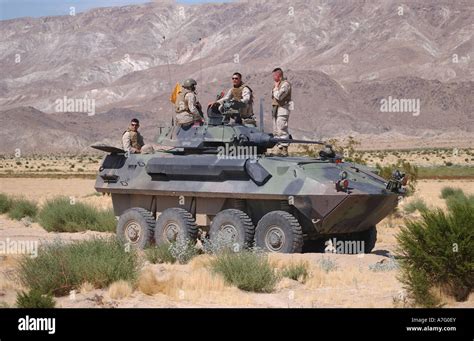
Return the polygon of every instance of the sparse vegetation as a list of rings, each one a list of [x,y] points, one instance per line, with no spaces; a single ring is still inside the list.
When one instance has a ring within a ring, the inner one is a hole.
[[[450,167],[445,166],[423,167],[418,167],[418,175],[420,179],[457,179],[470,178],[470,179],[474,178],[474,167],[470,166],[461,166],[455,165]]]
[[[306,282],[306,281],[309,276],[309,266],[307,262],[300,262],[296,263],[293,263],[284,268],[281,273],[283,277],[289,278],[293,280],[299,281],[303,283]]]
[[[169,251],[172,257],[181,264],[186,264],[193,258],[199,254],[199,250],[195,247],[195,243],[191,241],[182,239],[178,239],[178,240],[170,244]]]
[[[48,231],[63,232],[75,232],[88,230],[103,231],[114,231],[116,226],[115,216],[112,210],[99,210],[92,206],[78,202],[71,202],[69,198],[65,197],[57,197],[47,201],[41,210],[38,215],[40,224]]]
[[[416,185],[418,178],[418,167],[406,162],[399,161],[395,164],[383,166],[379,164],[376,164],[376,168],[378,169],[380,176],[390,181],[395,170],[399,170],[408,176],[407,193],[409,195],[414,193],[416,189]]]
[[[164,243],[152,247],[145,250],[145,256],[147,260],[151,263],[155,264],[170,263],[172,264],[176,262],[176,258],[171,254],[170,248],[171,244],[164,244]]]
[[[11,204],[10,208],[8,212],[8,216],[12,219],[19,220],[25,217],[29,217],[34,219],[36,216],[38,211],[38,207],[36,203],[32,201],[22,198],[15,198],[11,200]]]
[[[51,294],[44,294],[37,290],[31,290],[28,292],[24,292],[24,291],[17,293],[16,306],[19,308],[55,308],[55,301]]]
[[[133,291],[133,289],[132,285],[128,282],[123,280],[118,281],[111,284],[108,290],[108,294],[110,298],[115,299],[123,299],[131,295]]]
[[[177,262],[180,264],[186,264],[193,258],[199,254],[199,250],[195,247],[195,243],[188,240],[178,240],[174,242],[169,244],[164,243],[154,246],[145,250],[145,258],[150,262],[154,264],[158,264],[167,263],[173,264]]]
[[[445,190],[444,195],[451,192],[447,197],[448,211],[447,213],[439,209],[422,211],[422,220],[408,221],[397,237],[399,244],[399,255],[401,259],[401,281],[405,284],[410,297],[416,305],[431,307],[440,305],[440,298],[433,292],[437,289],[454,297],[458,302],[466,299],[471,291],[474,281],[474,197],[459,197],[451,195],[456,191]]]
[[[451,196],[458,197],[463,197],[464,195],[463,191],[459,188],[455,188],[447,186],[447,187],[442,188],[441,193],[441,198],[446,199],[448,199],[448,197],[453,197]]]
[[[2,193],[0,193],[0,214],[6,213],[10,210],[11,206],[11,200],[6,194]]]
[[[334,271],[338,268],[336,261],[332,260],[333,259],[323,257],[320,261],[319,259],[319,267],[327,273]]]
[[[275,273],[268,259],[266,254],[252,251],[243,251],[235,253],[230,251],[225,251],[215,256],[217,257],[211,261],[211,267],[214,272],[222,275],[227,283],[235,286],[244,291],[259,292],[272,292],[279,278]]]
[[[334,151],[338,154],[344,157],[345,162],[353,162],[364,165],[368,163],[364,159],[365,154],[361,156],[361,152],[356,152],[356,148],[362,143],[349,135],[345,142],[345,144],[341,144],[340,140],[335,139],[331,139],[327,142],[332,145]]]
[[[415,198],[415,199],[411,201],[404,206],[404,211],[409,214],[413,213],[416,211],[422,212],[426,210],[427,210],[427,206],[423,199],[419,198]]]
[[[58,241],[44,246],[40,249],[37,258],[24,257],[19,261],[18,270],[21,283],[31,289],[36,290],[42,294],[52,294],[56,296],[64,296],[74,289],[79,289],[82,283],[88,282],[97,288],[104,288],[116,281],[121,280],[133,282],[137,276],[140,264],[136,251],[132,249],[128,250],[119,242],[113,239],[93,239],[67,244]]]

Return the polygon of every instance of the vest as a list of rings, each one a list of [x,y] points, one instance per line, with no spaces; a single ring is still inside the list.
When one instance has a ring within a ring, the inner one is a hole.
[[[241,110],[241,117],[244,118],[249,117],[253,115],[253,90],[248,86],[242,83],[241,86],[236,88],[234,86],[231,90],[232,98],[239,100],[239,101],[242,100],[242,95],[244,87],[248,88],[251,93],[249,102],[248,103],[247,107]]]
[[[140,148],[144,145],[141,142],[140,134],[137,132],[127,129],[128,130],[123,133],[129,132],[131,148],[132,147],[136,149],[142,149]]]
[[[185,96],[193,91],[186,89],[183,88],[178,94],[175,104],[175,112],[177,113],[186,112],[190,112],[189,107],[186,100],[185,101]]]
[[[291,100],[291,84],[285,79],[283,79],[280,83],[278,87],[278,91],[280,89],[283,84],[283,82],[288,82],[286,83],[290,84],[290,89],[287,95],[283,98],[279,100],[273,97],[273,90],[272,93],[272,106],[277,106],[282,107],[288,104]]]
[[[233,87],[231,90],[231,91],[233,98],[238,99],[236,100],[241,100],[242,98],[243,89],[246,87],[250,90],[251,93],[253,92],[251,88],[246,85],[242,83],[241,86],[237,87],[238,88]],[[252,102],[252,98],[253,96],[251,94],[251,99],[250,101]]]

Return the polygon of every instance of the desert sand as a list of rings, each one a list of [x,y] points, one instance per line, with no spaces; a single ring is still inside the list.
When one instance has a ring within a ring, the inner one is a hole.
[[[140,283],[135,289],[117,282],[106,289],[94,289],[86,284],[73,295],[57,298],[57,306],[62,307],[283,307],[388,307],[404,307],[406,296],[402,283],[398,280],[398,269],[394,267],[390,256],[396,251],[396,235],[403,225],[403,218],[387,218],[378,225],[378,240],[373,253],[365,255],[353,255],[314,253],[287,255],[278,254],[270,255],[270,259],[276,268],[281,268],[285,265],[297,260],[308,262],[311,274],[310,278],[304,283],[287,279],[281,280],[274,292],[266,294],[245,292],[226,284],[221,277],[213,274],[208,267],[209,255],[198,256],[187,265],[167,264],[144,264]],[[110,196],[94,196],[94,180],[72,179],[34,179],[0,178],[0,191],[8,194],[25,196],[42,204],[48,199],[58,195],[64,195],[105,208],[111,206]],[[88,231],[80,233],[49,233],[36,223],[9,220],[6,215],[0,215],[0,239],[5,240],[31,240],[41,243],[57,239],[66,240],[78,240],[100,236],[109,236],[113,234]],[[467,193],[474,194],[474,181],[455,181],[425,180],[419,182],[415,196],[402,201],[401,208],[408,202],[418,197],[423,198],[429,206],[443,208],[445,203],[439,197],[441,189],[446,186],[460,187]],[[14,306],[16,291],[22,288],[14,277],[17,255],[0,256],[0,301],[1,305]],[[472,294],[468,301],[460,303],[446,297],[447,307],[474,307],[474,298]],[[335,270],[326,273],[320,266],[320,259],[333,260],[337,266]],[[385,271],[373,271],[377,263]],[[417,213],[407,216],[414,219]]]

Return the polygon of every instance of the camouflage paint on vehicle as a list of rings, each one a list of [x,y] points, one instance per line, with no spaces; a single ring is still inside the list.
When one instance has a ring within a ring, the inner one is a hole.
[[[131,154],[106,146],[94,146],[95,148],[111,152],[105,158],[100,168],[95,187],[98,192],[111,193],[116,216],[120,216],[127,210],[134,207],[146,209],[155,217],[168,208],[181,207],[195,217],[204,215],[207,219],[200,225],[206,225],[222,210],[236,208],[246,213],[255,226],[265,214],[274,211],[285,211],[291,213],[300,223],[304,239],[317,239],[327,235],[356,233],[374,227],[397,206],[398,198],[403,192],[401,188],[402,176],[389,182],[376,174],[370,169],[361,165],[343,162],[328,146],[318,157],[282,157],[266,156],[265,152],[281,141],[257,128],[211,119],[208,124],[186,129],[176,126],[165,129],[158,139],[158,144],[166,151],[156,151],[151,154]],[[218,150],[226,150],[230,146],[236,148],[243,147],[256,149],[256,155],[240,157],[219,154]],[[348,188],[341,188],[340,182],[348,181]],[[300,141],[298,142],[324,144],[317,141]],[[290,138],[289,143],[297,142]],[[205,231],[208,226],[201,226]]]

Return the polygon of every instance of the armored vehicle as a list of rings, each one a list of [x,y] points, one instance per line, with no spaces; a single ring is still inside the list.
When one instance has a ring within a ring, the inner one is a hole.
[[[280,157],[268,155],[269,149],[282,141],[256,127],[243,125],[235,118],[237,103],[225,103],[223,114],[212,108],[208,108],[206,124],[199,126],[182,127],[172,124],[160,133],[154,153],[147,154],[130,154],[121,149],[102,145],[92,147],[108,153],[101,164],[95,185],[96,191],[111,194],[115,214],[118,218],[117,235],[122,241],[142,249],[153,243],[169,243],[180,239],[194,241],[198,238],[210,238],[210,242],[224,239],[239,247],[255,246],[271,252],[300,253],[306,243],[334,238],[361,242],[364,252],[370,252],[376,243],[376,225],[395,208],[405,185],[405,175],[395,171],[392,179],[387,181],[365,166],[345,161],[335,154],[330,146],[318,141],[284,140],[289,143],[323,144],[323,149],[315,157]]]

